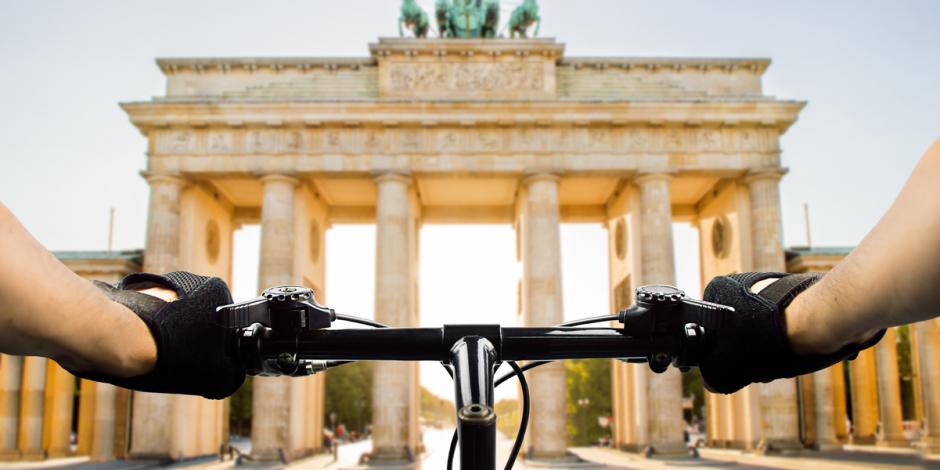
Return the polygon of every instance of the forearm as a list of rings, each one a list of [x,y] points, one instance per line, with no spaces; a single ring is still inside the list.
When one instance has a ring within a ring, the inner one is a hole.
[[[111,301],[92,284],[73,273],[35,240],[4,205],[0,202],[0,351],[11,354],[46,356],[74,369],[95,370],[121,376],[131,376],[147,372],[152,365],[155,354],[155,346],[146,325],[125,307]]]
[[[937,140],[920,161],[895,202],[874,228],[852,252],[818,283],[796,298],[786,312],[788,333],[797,352],[830,352],[848,343],[864,340],[880,329],[935,317],[940,313],[940,140]]]

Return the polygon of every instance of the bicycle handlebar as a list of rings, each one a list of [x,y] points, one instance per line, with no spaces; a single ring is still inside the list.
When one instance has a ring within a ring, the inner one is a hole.
[[[381,327],[374,329],[332,329],[330,324],[338,318],[333,310],[317,304],[312,291],[303,287],[281,286],[267,290],[256,300],[219,307],[220,324],[233,332],[228,352],[240,361],[251,375],[306,376],[346,362],[359,360],[434,361],[444,363],[454,378],[462,464],[467,468],[495,468],[495,415],[492,402],[494,382],[492,375],[500,362],[598,358],[616,358],[630,362],[647,362],[654,372],[663,373],[671,363],[684,371],[693,366],[712,348],[715,340],[709,333],[718,329],[723,314],[734,310],[729,307],[687,298],[682,291],[670,286],[652,285],[636,289],[637,304],[614,315],[575,322],[579,324],[617,319],[623,327],[502,327],[494,324],[448,325],[438,328],[391,328],[361,319],[356,321]],[[520,380],[524,380],[521,370],[515,367]]]

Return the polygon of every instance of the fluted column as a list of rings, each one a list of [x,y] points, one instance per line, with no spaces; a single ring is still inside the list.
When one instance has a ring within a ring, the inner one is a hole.
[[[816,440],[817,446],[820,450],[828,450],[839,446],[836,436],[834,424],[835,416],[833,396],[832,375],[832,369],[824,369],[811,374],[813,385],[813,399],[815,419]]]
[[[908,445],[903,435],[902,422],[902,414],[898,362],[896,332],[896,328],[888,328],[884,337],[875,347],[877,370],[880,424],[880,431],[877,437],[877,444],[891,446],[903,446]]]
[[[23,357],[3,354],[0,357],[0,459],[12,459],[18,456],[17,439],[19,424],[20,403],[23,371]]]
[[[116,423],[116,406],[117,386],[105,383],[95,383],[95,395],[92,437],[91,437],[90,460],[97,462],[110,460],[114,458],[114,450]]]
[[[144,271],[151,272],[163,273],[178,269],[179,265],[180,230],[180,205],[182,189],[187,185],[186,181],[178,177],[170,175],[148,175],[146,179],[151,191],[149,204],[147,233],[145,247]]]
[[[294,199],[297,180],[291,177],[282,175],[267,175],[260,178],[263,185],[263,197],[261,219],[261,235],[258,286],[259,293],[270,286],[293,284],[294,228]],[[252,423],[252,456],[261,460],[275,460],[279,458],[279,451],[290,452],[290,413],[292,401],[291,377],[254,377],[253,382]]]
[[[780,167],[756,171],[752,171],[745,179],[749,192],[751,209],[750,214],[751,218],[752,266],[755,271],[768,271],[785,272],[785,265],[782,238],[779,186],[779,181],[784,172]],[[763,444],[779,448],[799,448],[799,415],[796,379],[779,379],[769,383],[760,385],[760,406],[762,421]]]
[[[416,252],[416,209],[413,203],[412,181],[409,177],[396,174],[383,174],[374,179],[377,191],[376,212],[376,249],[375,310],[376,321],[393,326],[414,326],[415,320]],[[409,460],[417,443],[417,436],[413,436],[412,416],[417,412],[413,399],[416,376],[416,370],[411,363],[381,361],[374,364],[373,401],[372,458],[380,460]]]
[[[158,273],[170,272],[179,268],[180,236],[180,209],[181,193],[186,184],[183,179],[169,175],[148,175],[146,178],[151,190],[149,205],[147,232],[145,246],[144,271]],[[133,392],[132,426],[130,452],[131,456],[144,458],[153,457],[164,458],[169,456],[170,441],[172,421],[172,395],[141,392]]]
[[[559,180],[557,176],[549,174],[536,174],[523,180],[517,208],[517,226],[522,267],[522,307],[524,326],[547,326],[563,322],[560,243],[560,210],[558,194]],[[551,458],[566,455],[565,371],[561,361],[532,370],[528,375],[529,385],[532,395],[531,419],[528,437],[527,455],[531,457]]]
[[[20,454],[23,459],[40,459],[44,457],[43,442],[43,420],[45,400],[45,390],[47,373],[48,359],[43,357],[27,356],[23,362],[23,374],[18,443]]]
[[[876,439],[877,427],[879,416],[877,389],[877,377],[874,350],[869,349],[859,352],[855,360],[850,362],[850,369],[852,408],[852,419],[853,425],[852,442],[859,444],[874,444]]]
[[[924,418],[924,432],[921,444],[928,453],[940,453],[940,328],[937,321],[933,319],[911,325],[917,337],[917,342],[921,381]]]
[[[671,175],[664,173],[641,174],[635,181],[639,192],[641,213],[640,222],[640,245],[641,271],[638,285],[651,284],[675,285],[675,265],[674,261],[670,188]],[[660,374],[653,373],[643,366],[635,372],[646,377],[645,399],[648,429],[646,443],[659,453],[681,452],[685,450],[683,438],[684,422],[682,414],[682,392],[681,373],[673,367]],[[642,401],[637,404],[638,408],[644,408]],[[641,386],[644,380],[637,380]]]

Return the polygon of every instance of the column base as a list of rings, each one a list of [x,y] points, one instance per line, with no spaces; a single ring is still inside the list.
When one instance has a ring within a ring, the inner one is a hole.
[[[586,464],[592,466],[596,466],[596,464],[585,461],[578,456],[567,451],[561,454],[547,455],[539,455],[523,454],[523,458],[525,462],[525,467],[542,468],[551,468],[555,467],[566,468],[577,467]]]
[[[835,440],[830,442],[826,442],[818,443],[814,444],[813,449],[819,451],[836,451],[843,450],[843,445]]]
[[[19,460],[26,461],[34,461],[45,460],[47,457],[47,452],[43,449],[32,449],[28,450],[21,450],[19,454]]]
[[[387,448],[375,449],[371,452],[363,454],[360,458],[359,463],[368,467],[383,467],[406,468],[417,468],[418,464],[416,463],[415,452],[408,446],[403,448]]]
[[[940,439],[936,438],[927,438],[919,441],[915,443],[915,447],[919,449],[926,454],[931,457],[940,458]]]
[[[13,449],[5,449],[0,451],[0,461],[10,461],[19,460],[20,456],[20,451]]]
[[[908,441],[902,438],[892,438],[888,439],[878,439],[875,444],[876,446],[881,447],[890,447],[894,448],[901,447],[911,447],[911,442]]]
[[[801,451],[807,449],[800,441],[793,439],[766,439],[760,441],[754,450],[759,453],[763,454],[784,453]]]
[[[695,448],[691,448],[683,444],[670,444],[654,446],[650,445],[627,444],[619,447],[619,450],[632,453],[639,454],[647,458],[662,457],[667,457],[690,456],[697,457],[698,453]]]
[[[872,445],[876,444],[876,436],[850,436],[850,444],[855,445]]]

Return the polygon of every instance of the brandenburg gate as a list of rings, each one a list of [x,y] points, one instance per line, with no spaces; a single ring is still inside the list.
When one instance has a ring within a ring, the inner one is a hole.
[[[564,45],[551,39],[382,39],[370,46],[370,57],[359,59],[290,58],[162,59],[157,62],[167,78],[167,96],[121,105],[149,142],[146,176],[152,191],[144,270],[160,272],[181,269],[231,278],[231,231],[243,223],[261,223],[260,287],[299,282],[324,292],[324,232],[332,223],[376,223],[376,319],[392,326],[418,325],[418,233],[423,223],[508,223],[517,229],[517,253],[524,269],[520,283],[522,324],[551,325],[562,322],[559,223],[592,221],[609,227],[612,310],[627,306],[637,284],[675,282],[671,226],[677,220],[699,223],[704,237],[703,264],[704,276],[742,270],[784,270],[778,187],[781,175],[779,137],[795,120],[804,103],[779,100],[761,94],[761,76],[769,62],[761,59],[681,59],[565,58]],[[614,386],[618,443],[667,451],[684,448],[680,373],[651,374],[644,365],[617,365]],[[321,379],[254,378],[253,453],[272,458],[281,447],[293,455],[317,446],[323,392]],[[405,363],[376,364],[374,383],[374,457],[406,458],[419,448],[417,366]],[[797,390],[793,380],[749,388],[734,398],[713,397],[710,408],[735,420],[724,425],[750,442],[766,439],[793,445],[798,441]],[[187,432],[218,423],[220,406],[190,398],[135,394],[131,452],[182,454]],[[534,400],[528,454],[558,456],[565,452],[565,375],[560,363],[530,371]]]
[[[151,190],[144,271],[163,272],[180,269],[232,279],[232,231],[244,224],[261,224],[259,286],[303,283],[324,296],[324,233],[332,224],[376,223],[376,320],[393,326],[418,326],[419,232],[422,224],[512,223],[517,232],[517,256],[523,267],[519,287],[521,324],[550,325],[562,322],[560,223],[601,223],[609,232],[610,311],[631,305],[633,287],[650,283],[675,284],[672,223],[687,221],[699,229],[702,279],[736,271],[785,271],[778,183],[782,176],[780,136],[795,122],[804,102],[777,99],[762,92],[761,78],[770,60],[565,57],[563,44],[551,39],[380,39],[363,58],[193,58],[157,60],[167,82],[165,96],[121,105],[148,143],[145,177]],[[644,364],[614,363],[613,372],[614,437],[617,447],[670,453],[684,451],[681,374],[675,370],[653,375]],[[130,407],[128,455],[178,458],[215,452],[225,436],[225,402],[134,392]],[[798,448],[801,437],[800,389],[794,379],[751,386],[734,395],[706,396],[708,441],[714,446]],[[259,459],[306,455],[322,445],[323,377],[301,378],[254,378],[252,452]],[[379,363],[375,365],[372,459],[407,459],[420,450],[418,366],[407,363]],[[565,373],[561,363],[529,371],[533,402],[526,452],[531,456],[557,457],[566,453]],[[921,364],[936,365],[936,340],[923,333]],[[940,414],[940,404],[924,395],[924,414]],[[938,373],[924,374],[924,389],[937,390]],[[890,386],[874,400],[900,400]],[[940,419],[927,422],[935,440]],[[825,411],[826,395],[821,392],[816,403]],[[887,425],[900,430],[900,414]],[[833,422],[831,411],[817,422]],[[817,378],[826,387],[829,371]],[[881,381],[891,384],[891,371]]]

